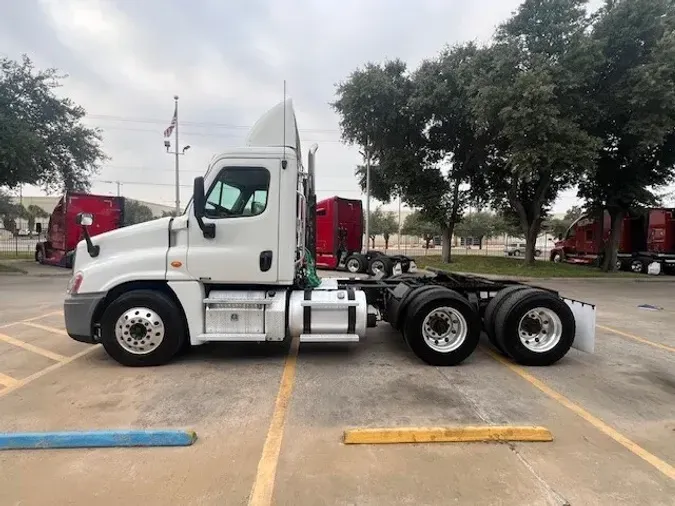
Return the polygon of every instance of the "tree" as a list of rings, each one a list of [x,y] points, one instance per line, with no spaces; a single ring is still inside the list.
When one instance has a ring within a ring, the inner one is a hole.
[[[383,235],[385,242],[385,250],[388,249],[390,235],[398,230],[398,224],[392,212],[385,211],[379,206],[370,214],[369,229],[369,233],[373,248],[375,248],[375,239],[377,235]]]
[[[585,94],[580,84],[591,63],[586,51],[588,37],[585,32],[589,22],[583,8],[584,0],[526,0],[513,17],[499,28],[495,44],[482,54],[474,71],[477,75],[472,97],[477,120],[491,140],[488,159],[494,160],[485,173],[484,186],[494,206],[503,210],[509,209],[516,216],[526,243],[525,262],[534,264],[536,239],[549,208],[560,190],[570,187],[586,172],[592,169],[599,143],[582,128]]]
[[[60,75],[55,69],[36,70],[28,56],[18,62],[0,56],[0,187],[14,188],[23,184],[34,184],[49,190],[87,190],[90,186],[89,177],[98,170],[98,164],[106,159],[100,146],[101,136],[99,130],[84,126],[81,121],[85,115],[84,109],[73,103],[70,99],[57,97],[54,92],[65,76]]]
[[[451,241],[454,225],[459,221],[466,196],[461,187],[471,172],[481,166],[482,143],[475,140],[473,123],[470,119],[470,106],[466,92],[468,75],[464,70],[466,64],[478,51],[472,44],[443,52],[437,59],[427,60],[412,76],[403,62],[396,60],[380,65],[370,63],[352,73],[337,89],[337,99],[332,105],[339,114],[343,140],[367,148],[372,160],[371,185],[374,196],[387,203],[392,195],[400,195],[402,201],[421,210],[427,220],[437,224],[443,235],[443,260],[449,262]],[[360,166],[357,170],[361,187],[365,187],[364,170]]]
[[[479,211],[481,212],[471,213],[464,216],[461,222],[456,225],[454,234],[465,239],[470,237],[479,241],[479,247],[481,250],[484,237],[490,237],[498,233],[498,219],[494,213]]]
[[[172,211],[162,211],[161,217],[175,217],[179,215],[175,210],[170,210]]]
[[[425,241],[425,248],[429,248],[429,244],[434,238],[436,236],[440,234],[440,227],[434,223],[424,218],[420,211],[414,211],[405,218],[401,231],[405,235],[409,235],[421,238]]]
[[[2,220],[2,225],[5,230],[14,234],[16,233],[16,220],[21,214],[20,206],[12,202],[12,197],[5,191],[0,188],[0,217]]]
[[[587,78],[586,88],[593,100],[588,122],[588,130],[601,140],[597,165],[579,184],[579,193],[596,209],[606,208],[611,220],[610,238],[606,245],[602,268],[607,271],[615,269],[617,251],[623,219],[631,210],[659,203],[658,190],[673,180],[675,160],[675,34],[675,6],[671,0],[613,0],[607,2],[601,11],[591,33],[595,66]]]
[[[22,217],[26,219],[28,223],[28,228],[30,237],[32,237],[33,232],[35,228],[35,224],[37,219],[49,217],[49,214],[40,207],[36,205],[31,204],[26,208],[22,209]]]
[[[130,199],[125,199],[124,216],[124,226],[126,226],[144,222],[154,219],[151,209],[147,206],[137,201]]]
[[[582,216],[585,212],[583,208],[579,206],[573,206],[567,210],[564,216],[564,221],[570,222],[574,221]]]

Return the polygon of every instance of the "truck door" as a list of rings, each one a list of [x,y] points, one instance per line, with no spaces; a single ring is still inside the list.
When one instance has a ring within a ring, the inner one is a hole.
[[[222,166],[208,182],[205,190],[206,202],[204,223],[215,225],[215,238],[205,238],[194,216],[194,209],[190,209],[188,233],[187,269],[192,277],[215,283],[272,283],[278,281],[278,248],[279,182],[280,160],[249,160],[225,160],[226,165]]]

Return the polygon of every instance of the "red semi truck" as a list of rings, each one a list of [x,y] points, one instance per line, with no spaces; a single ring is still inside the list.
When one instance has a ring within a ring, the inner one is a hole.
[[[94,223],[89,229],[89,235],[94,236],[119,228],[123,226],[124,198],[83,193],[67,192],[59,201],[51,214],[44,242],[38,242],[36,246],[35,260],[40,263],[60,266],[70,268],[73,262],[73,253],[78,243],[82,238],[82,227],[76,224],[76,218],[79,213],[91,213],[94,217]],[[41,232],[39,223],[36,231]]]
[[[319,268],[335,270],[346,270],[352,273],[362,273],[367,272],[372,275],[376,275],[381,272],[388,276],[392,274],[396,263],[400,263],[402,272],[406,272],[415,267],[414,261],[409,257],[402,255],[387,255],[381,252],[372,250],[362,253],[364,231],[362,201],[342,198],[335,196],[316,203],[316,264]]]
[[[662,271],[673,271],[675,267],[675,208],[652,208],[645,212],[627,216],[622,223],[618,251],[617,269],[624,269],[636,272],[647,272],[648,265],[653,262],[660,262]],[[603,219],[592,215],[584,215],[571,224],[564,237],[560,236],[550,254],[550,260],[557,262],[564,261],[571,263],[590,264],[600,261],[610,233],[610,217],[605,211]]]

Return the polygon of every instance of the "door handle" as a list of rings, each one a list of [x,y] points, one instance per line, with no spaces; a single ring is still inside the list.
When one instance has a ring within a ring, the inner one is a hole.
[[[259,259],[259,264],[261,272],[266,272],[271,268],[272,264],[273,256],[273,252],[269,250],[261,252]]]

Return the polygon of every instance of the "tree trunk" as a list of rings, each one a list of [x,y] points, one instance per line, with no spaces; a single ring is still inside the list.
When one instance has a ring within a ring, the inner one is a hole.
[[[451,250],[452,246],[451,241],[453,235],[454,227],[454,223],[451,223],[442,229],[442,261],[446,263],[451,263]]]
[[[479,250],[482,250],[483,237],[481,235],[479,238]]]
[[[605,245],[603,263],[601,267],[604,272],[611,272],[617,269],[616,268],[617,256],[621,232],[621,227],[625,214],[624,210],[617,208],[609,208],[610,219],[611,227],[609,239]]]
[[[371,239],[372,249],[375,249],[375,236],[371,236]]]
[[[385,247],[385,251],[388,250],[389,236],[389,234],[384,234]]]
[[[527,227],[526,240],[525,261],[526,265],[535,265],[535,256],[536,244],[538,233],[538,228],[535,224],[531,224]]]

